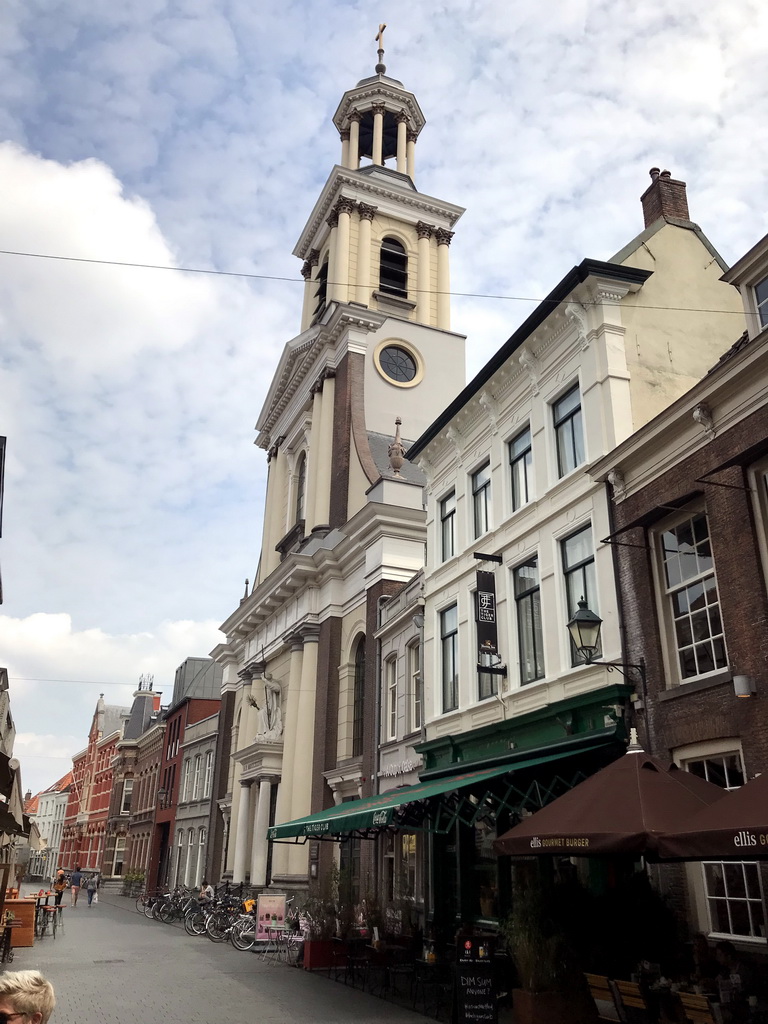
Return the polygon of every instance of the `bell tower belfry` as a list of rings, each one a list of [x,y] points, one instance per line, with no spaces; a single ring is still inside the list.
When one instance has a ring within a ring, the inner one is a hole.
[[[418,194],[415,183],[416,142],[426,122],[416,97],[397,80],[386,75],[381,28],[377,38],[379,59],[373,76],[364,79],[344,94],[332,119],[341,139],[341,158],[330,177],[293,253],[304,260],[305,293],[302,320],[303,331],[316,322],[329,302],[353,302],[429,326],[450,330],[450,292],[449,249],[454,225],[463,212],[460,207]]]
[[[367,489],[390,470],[380,456],[390,441],[395,417],[400,415],[404,437],[417,438],[464,385],[464,336],[451,331],[449,253],[453,230],[464,209],[419,192],[415,184],[415,147],[426,120],[414,94],[385,72],[382,26],[377,37],[378,59],[374,74],[345,92],[332,119],[341,141],[341,161],[333,167],[293,251],[302,261],[304,284],[300,334],[286,345],[257,424],[257,442],[270,456],[262,554],[256,581],[257,586],[293,551],[304,550],[308,539],[340,527],[365,504]]]

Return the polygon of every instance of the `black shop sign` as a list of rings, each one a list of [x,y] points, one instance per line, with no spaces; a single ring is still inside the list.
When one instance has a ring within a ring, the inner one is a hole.
[[[467,1024],[497,1024],[498,1018],[496,989],[495,989],[491,939],[485,938],[460,936],[457,942],[457,989],[458,1021]]]

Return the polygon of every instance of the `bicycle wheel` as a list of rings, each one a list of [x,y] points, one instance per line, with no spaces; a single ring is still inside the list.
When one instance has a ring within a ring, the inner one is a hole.
[[[206,929],[206,933],[211,940],[215,942],[223,942],[227,937],[230,926],[230,919],[229,915],[220,913],[213,913],[207,921]]]
[[[256,925],[252,920],[237,921],[233,926],[230,935],[230,939],[234,947],[241,951],[248,951],[254,946],[256,939]]]
[[[156,902],[156,898],[150,897],[146,899],[143,910],[145,917],[152,919],[154,906]]]
[[[205,914],[201,911],[193,911],[185,916],[184,921],[184,927],[188,934],[193,935],[203,935],[206,930],[206,919]]]
[[[170,901],[165,901],[161,903],[160,902],[157,913],[157,919],[164,923],[168,924],[172,923],[176,916],[174,904]]]
[[[165,900],[161,899],[157,899],[152,906],[151,917],[159,922],[161,909],[165,905]]]
[[[137,912],[141,914],[145,911],[146,902],[147,896],[141,895],[137,897],[135,903]]]

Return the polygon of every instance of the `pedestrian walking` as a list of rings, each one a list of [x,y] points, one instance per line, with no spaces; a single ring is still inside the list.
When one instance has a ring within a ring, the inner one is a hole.
[[[86,885],[87,898],[89,908],[95,900],[98,904],[97,892],[99,881],[98,873],[93,873],[88,879]]]
[[[79,894],[83,878],[83,874],[78,864],[70,877],[71,893],[71,906],[72,908],[76,907]]]
[[[33,970],[0,973],[0,1019],[6,1024],[10,1020],[23,1017],[25,1024],[47,1024],[55,1005],[55,997],[53,987],[40,972]]]
[[[55,895],[55,906],[59,906],[62,900],[63,894],[67,887],[66,874],[61,866],[57,871],[54,879],[53,888]]]

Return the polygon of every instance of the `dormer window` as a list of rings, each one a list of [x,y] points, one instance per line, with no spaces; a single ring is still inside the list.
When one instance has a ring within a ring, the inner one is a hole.
[[[326,256],[318,272],[316,280],[315,303],[315,308],[313,312],[313,321],[318,319],[325,309],[327,300],[328,264],[328,257]]]
[[[755,298],[756,308],[761,328],[768,326],[768,277],[766,277],[755,286]]]
[[[404,246],[397,239],[387,237],[382,240],[380,259],[380,274],[379,287],[381,292],[407,298],[407,268],[408,260]]]

